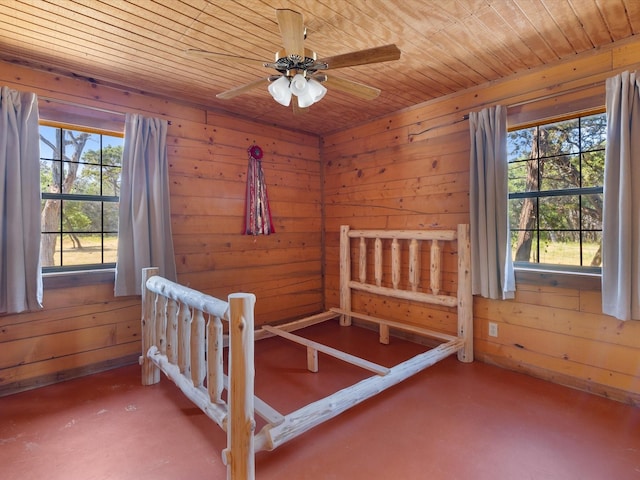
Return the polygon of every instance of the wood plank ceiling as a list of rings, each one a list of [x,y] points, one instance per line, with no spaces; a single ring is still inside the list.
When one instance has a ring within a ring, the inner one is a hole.
[[[0,59],[66,74],[88,77],[100,83],[121,86],[224,111],[276,125],[322,135],[467,88],[521,72],[640,33],[640,0],[209,0],[0,0]],[[294,115],[291,108],[280,106],[267,94],[267,84],[228,101],[215,98],[218,93],[277,72],[228,60],[201,58],[185,55],[185,49],[195,48],[271,61],[282,43],[274,9],[288,8],[302,13],[307,30],[305,46],[323,57],[394,43],[403,51],[399,61],[337,69],[334,75],[382,89],[380,97],[369,101],[332,90],[305,114]]]

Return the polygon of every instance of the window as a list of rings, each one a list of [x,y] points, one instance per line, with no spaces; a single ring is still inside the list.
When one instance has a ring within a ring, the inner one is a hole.
[[[511,248],[516,267],[532,267],[583,272],[599,272],[601,263],[602,214],[606,125],[606,113],[600,113],[511,131],[508,135],[509,181],[509,217],[511,232]]]
[[[87,270],[114,267],[117,255],[118,212],[123,136],[115,133],[49,124],[40,124],[40,163],[42,202],[41,211],[41,228],[42,236],[40,257],[44,272]]]

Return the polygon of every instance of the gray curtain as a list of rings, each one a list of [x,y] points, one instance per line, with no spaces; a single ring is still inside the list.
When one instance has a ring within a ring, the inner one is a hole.
[[[158,267],[161,276],[176,282],[176,270],[171,227],[167,151],[166,142],[167,120],[148,118],[135,114],[127,114],[125,122],[125,131],[122,166],[119,214],[118,239],[118,255],[116,267],[115,296],[141,294],[141,270],[145,267]]]
[[[42,278],[39,257],[41,232],[40,227],[40,201],[39,120],[36,94],[15,91],[3,86],[0,90],[0,213],[1,217],[0,230],[0,313],[15,313],[42,308]]]
[[[472,274],[472,294],[479,294],[486,298],[497,299],[513,298],[515,290],[515,279],[510,246],[510,235],[508,217],[508,178],[506,108],[502,106],[495,106],[476,112],[471,112],[469,116],[470,130],[470,215]]]
[[[640,319],[640,105],[640,79],[635,72],[625,72],[606,80],[607,139],[605,155],[603,233],[602,300],[603,313],[613,316],[621,320]]]

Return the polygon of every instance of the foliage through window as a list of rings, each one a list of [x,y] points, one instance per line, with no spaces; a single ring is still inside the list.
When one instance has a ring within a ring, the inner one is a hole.
[[[599,271],[601,266],[602,212],[606,130],[606,113],[600,113],[512,131],[508,135],[509,175],[509,215],[512,253],[516,266],[542,266],[569,271]]]
[[[42,235],[40,256],[44,272],[115,267],[117,252],[118,212],[123,139],[121,135],[42,124],[40,128],[40,163],[42,202],[41,209],[41,229]]]

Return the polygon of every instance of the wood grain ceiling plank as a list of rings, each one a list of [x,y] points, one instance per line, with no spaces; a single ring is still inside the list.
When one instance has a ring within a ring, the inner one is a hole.
[[[597,5],[595,0],[567,0],[580,23],[585,33],[594,45],[601,45],[611,43],[612,39],[607,26]]]
[[[555,23],[563,32],[573,49],[576,53],[588,50],[594,46],[594,45],[585,31],[572,6],[568,0],[542,0],[542,4],[552,18]]]
[[[16,4],[12,14],[20,25],[19,33],[26,36],[28,31],[35,38],[43,39],[42,48],[44,52],[51,54],[50,42],[57,47],[56,51],[67,58],[71,55],[83,58],[90,57],[93,63],[99,58],[105,61],[111,69],[124,70],[128,62],[133,69],[133,77],[152,76],[157,76],[158,66],[162,66],[168,73],[166,78],[170,78],[173,71],[176,79],[192,77],[196,82],[201,76],[201,69],[184,66],[178,74],[173,57],[157,56],[164,51],[147,45],[144,41],[137,44],[116,34],[104,31],[99,35],[101,23],[97,22],[93,25],[84,19],[70,19],[52,24],[50,16],[41,16],[40,12],[20,11],[21,5]],[[51,26],[55,26],[55,30],[51,30]],[[8,17],[6,23],[10,26]],[[25,56],[30,55],[25,51]]]
[[[483,25],[487,32],[491,32],[500,42],[502,46],[512,52],[520,61],[527,68],[537,67],[541,64],[541,60],[531,48],[525,43],[521,39],[509,24],[497,13],[493,7],[487,6],[474,14]]]
[[[430,35],[440,30],[451,20],[436,8],[433,12],[429,11],[428,5],[413,0],[397,4],[382,0],[371,0],[372,10],[376,12],[376,17],[387,17],[397,31],[401,32],[402,46],[409,44],[414,47],[410,49],[405,47],[408,53],[419,62],[424,58],[431,72],[440,72],[445,77],[440,80],[444,84],[456,89],[456,83],[463,88],[468,88],[482,82],[483,77],[472,70],[457,58],[442,52],[439,46],[432,42]]]
[[[430,55],[411,41],[411,36],[401,37],[398,33],[404,31],[404,25],[395,18],[382,15],[376,8],[367,8],[365,9],[352,9],[351,16],[365,28],[369,25],[375,25],[375,31],[378,35],[378,40],[382,43],[396,43],[404,53],[399,62],[392,63],[399,66],[395,69],[402,72],[409,71],[412,78],[416,78],[422,82],[422,86],[413,90],[424,90],[434,97],[451,93],[462,86],[451,77],[447,77],[434,67],[439,66],[434,58],[430,59]],[[356,2],[354,6],[359,8],[360,3]],[[374,34],[370,31],[373,39]],[[417,51],[421,55],[416,55]],[[452,69],[451,74],[455,73]]]
[[[631,28],[634,35],[640,33],[640,3],[636,0],[623,0],[629,22],[630,22]]]
[[[622,0],[596,0],[596,3],[614,41],[620,40],[629,36],[633,33],[627,15],[627,11]]]
[[[91,64],[89,68],[78,63],[76,58],[85,52],[78,52],[75,56],[56,59],[55,66],[57,71],[72,74],[76,77],[83,77],[90,81],[111,85],[116,84],[132,90],[160,94],[171,97],[182,96],[188,97],[193,103],[203,103],[203,99],[210,95],[204,84],[199,89],[196,83],[190,84],[180,83],[180,76],[175,77],[174,81],[180,85],[185,85],[184,89],[171,87],[171,78],[158,79],[150,75],[146,77],[140,64],[136,67],[143,72],[133,83],[131,78],[126,72],[126,63],[122,62],[122,69],[125,73],[118,75],[113,75],[114,69],[119,71],[119,67],[114,68],[112,58],[106,60],[93,55]],[[51,67],[51,52],[61,50],[69,53],[70,47],[66,44],[61,47],[53,40],[44,36],[42,38],[26,37],[28,44],[34,46],[39,53],[32,53],[29,57],[24,56],[20,51],[24,48],[25,36],[19,42],[10,37],[4,37],[4,34],[11,34],[12,24],[0,33],[0,41],[5,45],[4,52],[17,55],[23,64],[25,57],[29,59],[31,65],[37,68],[41,65]],[[140,79],[144,80],[144,84],[140,84]],[[25,34],[24,29],[20,29],[21,33]]]
[[[132,41],[141,45],[145,44],[144,38],[157,43],[156,48],[160,49],[167,48],[175,49],[181,54],[186,47],[193,46],[184,42],[185,36],[184,23],[180,24],[170,18],[173,14],[175,19],[182,19],[182,22],[188,22],[193,29],[194,22],[186,18],[174,15],[173,10],[164,6],[141,0],[144,5],[154,5],[156,11],[143,8],[130,2],[122,2],[118,0],[103,0],[103,5],[100,12],[94,13],[92,6],[96,5],[94,0],[73,0],[85,8],[78,11],[86,18],[91,18],[109,24],[114,24],[118,27],[124,38],[133,36]],[[244,35],[235,37],[225,34],[218,44],[225,47],[236,44],[240,47],[250,49],[256,46],[244,40]]]
[[[556,61],[559,57],[535,28],[529,19],[514,1],[501,1],[499,2],[492,2],[491,6],[504,21],[511,26],[513,30],[524,44],[540,58],[541,64]]]
[[[194,24],[201,26],[200,32],[207,35],[213,35],[232,45],[236,44],[239,37],[246,45],[244,49],[257,55],[267,61],[273,61],[275,52],[281,48],[281,39],[274,16],[266,17],[255,14],[243,5],[238,5],[232,10],[228,8],[229,3],[224,1],[225,9],[213,3],[209,4]]]
[[[557,58],[563,58],[576,53],[576,51],[566,37],[567,33],[558,27],[553,18],[545,7],[541,0],[517,0],[515,2],[527,18],[533,27],[545,41],[553,51]]]
[[[486,62],[501,76],[507,76],[527,68],[526,64],[516,55],[514,54],[512,49],[502,43],[500,32],[492,31],[483,24],[475,14],[467,17],[461,21],[457,37],[461,44],[472,45],[476,56],[480,59]]]

